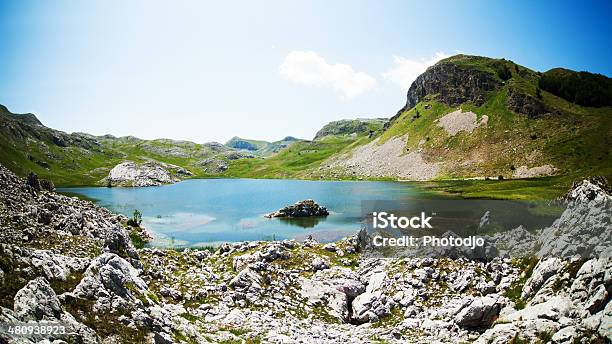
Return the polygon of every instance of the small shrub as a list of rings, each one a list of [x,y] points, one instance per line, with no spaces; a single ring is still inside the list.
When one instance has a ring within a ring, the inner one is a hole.
[[[513,77],[510,69],[505,61],[497,61],[493,62],[492,67],[497,75],[501,80],[506,81]]]
[[[542,88],[538,87],[536,89],[536,96],[538,99],[542,99],[541,89]]]
[[[552,333],[548,332],[538,332],[537,336],[539,340],[543,343],[550,343],[552,340]]]
[[[143,238],[137,231],[138,230],[133,230],[129,232],[129,236],[131,240],[131,241],[135,248],[140,249],[144,248],[146,244],[146,242]]]
[[[138,209],[134,210],[132,218],[128,219],[127,223],[129,226],[136,227],[140,227],[140,226],[142,222],[142,214]]]
[[[47,191],[51,192],[55,191],[55,186],[53,182],[49,180],[45,179],[41,179],[40,181],[40,185],[42,189]]]
[[[37,175],[33,172],[30,172],[27,177],[27,179],[26,184],[36,191],[40,191],[41,189],[41,185]]]

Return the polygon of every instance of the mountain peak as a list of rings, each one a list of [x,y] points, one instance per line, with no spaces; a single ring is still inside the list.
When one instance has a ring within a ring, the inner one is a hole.
[[[4,115],[8,116],[18,121],[26,124],[35,125],[42,125],[42,123],[35,115],[31,113],[19,114],[13,113],[5,106],[1,104],[0,105],[0,113]]]

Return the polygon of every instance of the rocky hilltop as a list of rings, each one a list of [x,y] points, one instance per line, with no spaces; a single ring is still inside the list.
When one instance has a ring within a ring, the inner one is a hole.
[[[534,342],[605,342],[611,339],[612,311],[610,301],[612,266],[611,258],[562,259],[557,257],[478,260],[463,258],[416,258],[380,259],[367,256],[355,236],[330,244],[319,244],[312,240],[232,243],[221,245],[215,252],[185,249],[180,251],[150,248],[136,249],[131,241],[140,230],[128,225],[127,219],[87,202],[33,187],[0,165],[0,321],[4,324],[27,322],[62,322],[71,334],[67,337],[55,336],[24,337],[1,333],[2,341],[25,343],[49,339],[88,343],[110,342],[131,343],[225,343],[229,342],[270,343],[412,342],[416,343],[472,341],[479,343]],[[570,202],[612,202],[611,194],[598,184],[584,181],[572,189]],[[583,208],[569,207],[563,217],[568,220],[579,215]]]
[[[610,148],[606,143],[612,139],[612,107],[604,100],[612,88],[612,79],[596,74],[555,69],[544,73],[534,71],[508,60],[466,55],[457,55],[440,61],[429,68],[414,81],[408,91],[406,104],[385,125],[384,130],[367,141],[326,158],[310,175],[321,178],[389,178],[418,180],[466,178],[495,179],[529,178],[558,175],[610,174]]]
[[[336,136],[340,135],[349,136],[357,136],[361,134],[365,134],[371,137],[380,132],[387,120],[385,119],[353,119],[355,120],[346,119],[344,120],[334,121],[327,124],[320,129],[315,135],[314,140],[319,140],[329,136]]]
[[[459,106],[466,103],[470,103],[476,106],[482,106],[491,92],[498,91],[513,77],[524,78],[533,78],[535,73],[527,69],[523,69],[510,61],[490,59],[476,56],[458,55],[451,58],[443,60],[428,69],[415,80],[408,91],[406,105],[401,109],[400,113],[414,107],[427,96],[435,96],[436,100],[451,107]],[[538,99],[516,85],[510,85],[507,104],[509,109],[517,113],[534,117],[540,116],[549,113],[543,101]],[[517,76],[513,76],[512,68],[514,69]]]
[[[459,65],[442,61],[429,68],[413,82],[408,91],[406,104],[401,111],[410,109],[415,106],[428,95],[437,95],[437,100],[450,106],[457,106],[467,102],[470,102],[478,106],[483,104],[486,99],[487,93],[499,89],[503,83],[495,75],[482,70],[469,68],[463,68]],[[503,63],[498,65],[500,69],[504,68]]]

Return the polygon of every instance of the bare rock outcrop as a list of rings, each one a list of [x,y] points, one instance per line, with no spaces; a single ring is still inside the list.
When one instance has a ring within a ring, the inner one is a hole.
[[[557,172],[557,168],[551,165],[546,164],[541,166],[536,166],[529,168],[526,166],[520,166],[514,171],[513,176],[516,178],[533,178],[538,177],[549,176],[553,175]]]
[[[486,93],[497,89],[501,86],[501,82],[496,79],[492,74],[472,68],[461,67],[453,63],[446,63],[442,62],[430,67],[413,82],[409,89],[407,96],[407,102],[404,108],[400,111],[407,110],[413,107],[422,99],[428,95],[436,95],[437,100],[449,106],[456,106],[466,102],[471,102],[477,106],[483,104],[485,100]]]
[[[438,120],[438,126],[442,127],[450,136],[454,136],[460,132],[460,131],[464,131],[471,134],[474,130],[480,126],[486,126],[488,121],[488,116],[484,114],[479,122],[477,119],[477,115],[470,111],[464,112],[460,109],[445,115]]]
[[[178,166],[164,163],[154,162],[146,162],[142,164],[137,164],[131,161],[125,161],[113,167],[106,178],[102,181],[108,186],[131,186],[136,187],[157,186],[174,183],[193,175],[190,171]]]
[[[326,208],[321,206],[311,199],[306,199],[308,200],[299,201],[292,205],[287,206],[272,213],[265,215],[265,217],[272,218],[292,218],[303,217],[324,216],[328,216],[329,212]]]
[[[509,109],[519,114],[525,115],[531,118],[535,118],[552,113],[546,106],[543,102],[535,97],[513,88],[509,89],[507,104]]]

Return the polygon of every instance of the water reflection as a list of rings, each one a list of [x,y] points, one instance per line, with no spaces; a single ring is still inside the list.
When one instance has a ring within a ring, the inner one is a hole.
[[[288,225],[301,227],[302,228],[313,228],[320,223],[325,221],[327,217],[321,216],[313,217],[308,217],[286,218],[276,218],[270,219],[271,221],[278,220]]]

